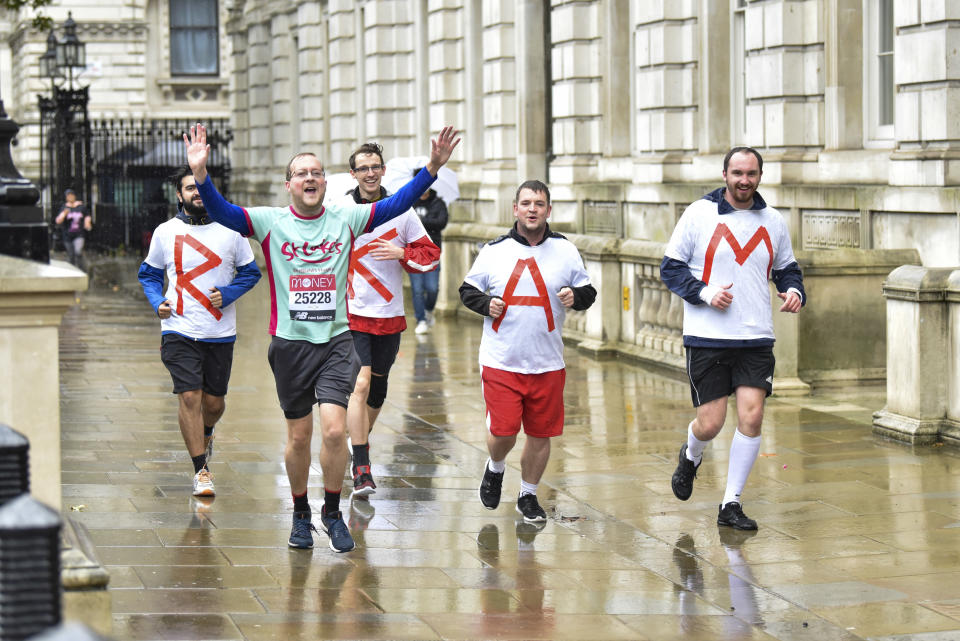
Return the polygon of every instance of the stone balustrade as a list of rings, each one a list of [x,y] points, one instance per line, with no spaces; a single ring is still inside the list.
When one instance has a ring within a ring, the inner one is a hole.
[[[777,372],[774,392],[780,395],[809,393],[811,385],[882,381],[886,375],[886,326],[883,321],[883,279],[901,264],[920,261],[916,250],[875,250],[841,249],[795,252],[805,274],[805,284],[810,302],[799,315],[778,313],[781,302],[771,284],[771,299],[776,335]],[[587,353],[631,358],[683,376],[685,365],[682,338],[683,301],[664,286],[658,273],[665,246],[659,242],[564,233],[579,248],[591,280],[598,291],[598,301],[586,312],[569,311],[564,329],[565,340]],[[504,233],[507,227],[472,223],[452,223],[444,233],[439,309],[444,312],[469,314],[459,303],[457,290],[482,244]]]
[[[904,265],[895,270],[884,283],[887,332],[898,339],[887,343],[887,402],[884,409],[874,414],[874,432],[916,444],[944,441],[960,442],[960,268],[927,268],[915,265]]]

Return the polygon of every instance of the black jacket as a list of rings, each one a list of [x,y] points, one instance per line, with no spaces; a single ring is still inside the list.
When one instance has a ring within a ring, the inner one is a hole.
[[[438,197],[435,192],[431,191],[431,195],[425,200],[418,200],[412,207],[419,217],[432,241],[439,247],[441,246],[441,231],[446,227],[448,220],[448,215],[447,208],[443,200]]]

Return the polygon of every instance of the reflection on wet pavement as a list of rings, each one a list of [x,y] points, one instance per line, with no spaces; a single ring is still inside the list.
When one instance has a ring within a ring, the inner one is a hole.
[[[950,447],[913,449],[871,436],[871,412],[883,406],[882,389],[858,388],[810,398],[771,398],[760,455],[745,491],[748,512],[761,526],[755,534],[716,527],[716,514],[726,472],[731,426],[710,446],[690,501],[680,503],[671,495],[670,478],[691,411],[686,383],[621,361],[588,359],[568,347],[567,422],[538,492],[549,519],[542,528],[519,521],[513,503],[519,484],[519,453],[508,458],[503,505],[491,512],[481,507],[476,492],[486,455],[477,357],[480,323],[471,317],[441,319],[430,335],[405,333],[384,407],[370,441],[377,491],[369,501],[350,501],[348,479],[342,507],[358,549],[340,556],[328,550],[322,532],[315,550],[287,549],[291,504],[283,462],[284,425],[266,358],[266,287],[259,287],[241,301],[237,347],[226,412],[217,429],[216,499],[200,501],[191,496],[192,467],[177,430],[177,405],[159,357],[159,328],[146,303],[123,293],[92,291],[64,319],[61,344],[64,510],[87,527],[110,574],[115,639],[510,639],[739,640],[743,639],[929,641],[960,640],[960,459]],[[316,503],[323,493],[315,441],[310,493]]]

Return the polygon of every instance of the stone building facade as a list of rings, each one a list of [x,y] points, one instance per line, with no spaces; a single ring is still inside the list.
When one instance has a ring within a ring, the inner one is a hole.
[[[171,119],[227,118],[230,114],[229,71],[232,49],[226,30],[229,5],[221,0],[131,0],[95,2],[87,0],[60,0],[42,11],[54,20],[55,36],[63,38],[62,26],[69,16],[77,23],[77,37],[86,44],[86,68],[74,73],[74,87],[89,87],[89,120],[140,121]],[[24,9],[18,13],[0,11],[0,95],[11,118],[21,126],[13,156],[20,173],[39,184],[41,168],[39,95],[52,96],[51,80],[40,76],[39,58],[46,52],[48,32],[40,32],[32,26],[33,13]],[[203,54],[185,58],[170,44],[189,32],[194,32],[192,44],[202,44]],[[44,201],[50,198],[50,193],[43,193]],[[56,82],[65,87],[65,79]]]
[[[684,206],[720,184],[722,155],[731,145],[754,145],[765,156],[762,195],[786,217],[818,305],[794,319],[779,319],[778,364],[798,390],[818,381],[882,378],[885,373],[882,280],[899,264],[911,262],[934,268],[960,264],[960,2],[949,0],[416,0],[219,0],[220,73],[196,94],[167,71],[170,0],[89,4],[67,0],[56,11],[73,8],[92,58],[101,57],[103,76],[90,84],[98,110],[215,114],[227,109],[234,129],[232,196],[241,203],[284,202],[283,168],[295,150],[313,150],[332,172],[343,171],[350,151],[361,142],[377,139],[390,157],[427,153],[427,136],[448,122],[462,129],[464,140],[451,165],[459,174],[461,198],[454,204],[444,246],[441,309],[457,311],[456,289],[479,243],[510,225],[512,193],[523,178],[547,179],[554,199],[552,224],[576,240],[601,291],[599,306],[570,318],[570,334],[585,349],[626,354],[676,368],[681,364],[679,302],[659,285],[658,266],[664,244]],[[8,33],[16,68],[43,52],[42,36]],[[13,103],[42,89],[42,82],[18,71]],[[28,109],[14,114],[29,124]]]

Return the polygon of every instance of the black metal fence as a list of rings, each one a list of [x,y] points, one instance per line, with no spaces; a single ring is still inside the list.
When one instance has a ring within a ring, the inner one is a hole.
[[[95,184],[93,201],[95,226],[87,242],[92,249],[103,251],[124,250],[128,252],[145,254],[153,230],[176,212],[175,188],[170,178],[186,161],[183,136],[196,121],[180,120],[102,120],[91,124],[91,157]],[[222,194],[228,197],[230,173],[229,146],[233,134],[226,119],[205,120],[211,151],[207,167],[211,177]]]

